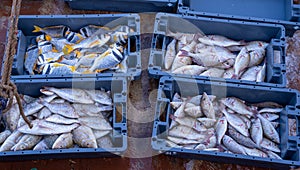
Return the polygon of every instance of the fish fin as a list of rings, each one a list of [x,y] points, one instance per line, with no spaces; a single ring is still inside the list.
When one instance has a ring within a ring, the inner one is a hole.
[[[63,61],[64,57],[62,56],[55,62],[59,62]]]
[[[95,71],[96,73],[100,73],[106,69],[96,69]]]
[[[62,50],[64,54],[70,54],[74,49],[73,45],[69,44],[66,44],[63,48],[63,50]]]
[[[51,41],[52,37],[51,36],[46,34],[45,37],[46,42],[47,41]]]
[[[34,25],[34,30],[31,32],[41,32],[43,29],[41,27]]]
[[[52,52],[58,53],[59,52],[55,47],[54,49],[53,47]]]
[[[40,92],[48,96],[54,95],[54,92],[50,91],[49,88],[51,87],[43,87],[43,89],[40,89]]]
[[[69,66],[69,67],[73,73],[74,72],[76,71],[76,67],[74,66]]]

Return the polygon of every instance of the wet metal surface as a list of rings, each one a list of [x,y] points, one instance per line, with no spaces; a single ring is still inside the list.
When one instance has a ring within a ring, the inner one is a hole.
[[[258,168],[235,165],[214,163],[200,160],[194,160],[170,157],[161,154],[157,155],[151,148],[151,139],[154,113],[158,82],[157,80],[149,79],[147,72],[148,59],[151,42],[153,25],[154,21],[153,14],[144,14],[141,18],[141,28],[143,43],[141,44],[142,52],[142,66],[143,70],[141,79],[130,83],[130,88],[128,106],[128,150],[123,158],[119,157],[115,158],[96,158],[74,159],[61,159],[39,160],[4,162],[0,162],[1,170],[6,169],[53,169],[58,168],[63,169],[133,169],[131,170],[158,169],[166,170],[171,169],[186,169],[190,170],[203,169],[207,170],[230,169],[266,169],[264,168]],[[101,11],[89,11],[71,10],[63,0],[23,0],[22,5],[21,14],[39,15],[44,14],[77,14],[108,13]],[[1,64],[6,38],[6,33],[8,17],[10,13],[11,1],[7,0],[1,0],[0,11],[0,58]],[[293,88],[300,87],[298,84],[293,84]]]

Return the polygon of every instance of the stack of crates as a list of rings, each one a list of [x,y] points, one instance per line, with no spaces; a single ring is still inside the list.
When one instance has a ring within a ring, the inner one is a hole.
[[[298,91],[286,88],[286,67],[285,60],[286,36],[291,36],[297,29],[299,16],[298,11],[300,6],[291,0],[275,1],[239,1],[231,0],[227,1],[217,0],[210,1],[200,0],[179,0],[177,14],[158,13],[156,16],[153,34],[153,38],[149,61],[148,70],[150,76],[159,80],[158,94],[152,136],[152,146],[154,150],[171,156],[212,161],[217,162],[239,164],[283,169],[284,168],[292,168],[300,166],[299,137],[299,113],[300,96]],[[174,119],[174,114],[175,110],[171,107],[170,103],[176,93],[185,98],[192,97],[204,93],[216,96],[216,100],[226,97],[236,97],[250,103],[256,103],[269,101],[278,103],[284,106],[277,121],[279,125],[276,129],[280,136],[280,151],[279,155],[282,159],[265,158],[240,154],[198,150],[178,147],[170,147],[167,141],[167,138],[171,123]],[[258,41],[263,41],[269,43],[266,49],[266,73],[265,80],[261,82],[210,77],[195,75],[179,74],[175,74],[166,69],[164,64],[167,48],[173,38],[167,31],[183,33],[196,33],[200,32],[206,35],[221,35],[233,40]],[[296,136],[289,135],[289,119],[295,120],[297,125],[296,131]]]

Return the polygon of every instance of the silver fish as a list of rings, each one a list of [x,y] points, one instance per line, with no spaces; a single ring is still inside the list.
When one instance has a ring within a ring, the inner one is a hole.
[[[246,137],[235,130],[233,127],[229,126],[228,131],[229,135],[237,142],[240,144],[250,148],[255,148],[257,145],[248,137]]]
[[[192,107],[186,107],[184,110],[185,113],[190,116],[195,118],[203,116],[203,114],[201,110],[201,107],[199,106],[194,106]]]
[[[94,102],[90,97],[84,90],[75,88],[60,88],[60,89],[52,87],[45,87],[39,91],[43,92],[41,93],[48,94],[56,94],[60,97],[70,102],[75,103],[91,104],[95,103]]]
[[[170,69],[172,64],[173,64],[174,59],[176,55],[176,41],[177,43],[176,39],[173,39],[169,44],[167,47],[166,52],[164,58],[164,65],[166,70]]]
[[[92,100],[98,103],[105,105],[113,105],[112,99],[108,93],[98,90],[85,90],[85,92],[89,95]]]
[[[6,124],[11,131],[12,131],[16,130],[17,126],[17,123],[20,117],[20,113],[18,104],[13,104],[11,108],[3,115],[4,119],[6,122]]]
[[[73,136],[72,133],[65,133],[63,134],[62,134],[57,138],[52,147],[52,149],[57,149],[68,148],[72,147],[73,143],[73,138],[72,140]]]
[[[38,112],[40,110],[45,106],[43,105],[39,102],[39,99],[34,99],[36,100],[31,103],[27,104],[25,104],[24,108],[24,112],[25,116],[28,116]],[[57,97],[57,95],[52,95],[44,97],[42,99],[47,102],[51,102],[53,99]]]
[[[196,106],[200,105],[200,100],[201,102],[202,95],[197,95],[195,96],[194,96],[188,99],[187,102],[190,103],[194,104]],[[212,95],[208,95],[208,96],[212,102],[216,99],[216,96]]]
[[[42,138],[42,136],[30,135],[31,134],[26,134],[22,136],[22,137],[16,145],[11,148],[11,150],[17,151],[20,150],[27,150],[33,148]]]
[[[257,112],[261,114],[262,113],[279,113],[284,110],[282,109],[284,108],[264,108],[260,110]]]
[[[215,112],[212,101],[210,99],[206,93],[205,91],[202,96],[200,104],[202,109],[203,114],[207,116],[206,117],[213,119],[215,119]]]
[[[216,147],[217,143],[217,139],[216,135],[213,135],[207,139],[204,143],[207,149],[213,148]]]
[[[184,109],[186,104],[186,102],[183,102],[179,108],[174,112],[174,117],[178,118],[182,118],[185,117]],[[172,120],[169,128],[171,129],[178,124],[175,120]]]
[[[251,137],[258,147],[259,146],[260,146],[261,143],[263,138],[263,130],[261,122],[259,118],[257,118],[253,120],[252,125],[250,129],[250,131]]]
[[[34,75],[34,71],[36,66],[37,59],[39,55],[39,50],[37,46],[35,45],[28,47],[26,53],[25,57],[24,66],[26,70],[30,75]]]
[[[0,133],[0,144],[1,144],[13,133],[9,130],[6,130]]]
[[[110,133],[112,131],[110,130],[97,130],[93,129],[93,132],[96,139],[100,138]]]
[[[225,134],[222,140],[223,143],[225,147],[231,151],[231,152],[236,153],[242,154],[246,154],[245,149],[244,151],[244,147],[239,144],[234,140],[230,137],[226,135]]]
[[[183,66],[178,68],[173,71],[172,72],[172,73],[177,74],[183,74],[194,75],[198,75],[205,71],[206,69],[206,68],[201,66],[195,65],[185,65],[187,66]]]
[[[65,33],[70,30],[70,28],[64,25],[51,26],[42,28],[38,26],[34,25],[34,29],[33,32],[41,32],[47,34],[52,37],[59,38],[63,37],[67,34]]]
[[[271,123],[261,115],[259,113],[257,116],[261,121],[261,122],[263,129],[264,135],[273,141],[277,143],[280,143],[280,138],[278,133]]]
[[[54,46],[56,50],[61,51],[62,51],[64,46],[67,44],[73,44],[71,43],[66,39],[64,38],[60,38],[50,37],[49,40],[53,46]]]
[[[47,41],[40,41],[36,44],[38,44],[39,54],[43,54],[53,50],[53,46],[52,46],[51,42]]]
[[[185,55],[183,55],[184,53],[184,51],[180,50],[182,51],[179,51],[175,57],[175,58],[172,65],[171,70],[172,71],[176,70],[176,69],[181,67],[183,66],[190,65],[192,64],[192,60],[189,56]]]
[[[49,122],[55,123],[68,125],[76,123],[81,123],[76,119],[68,118],[60,115],[58,114],[54,114],[50,116],[45,119],[48,123]]]
[[[53,51],[49,51],[45,53],[39,55],[37,61],[37,65],[43,65],[55,62],[58,62],[62,60],[64,54],[63,52],[59,52],[55,51],[51,50]]]
[[[249,110],[251,109],[245,104],[243,103],[245,102],[235,97],[226,97],[228,98],[224,98],[219,101],[222,103],[232,110],[242,115],[248,115],[253,116],[253,112]]]
[[[249,134],[247,126],[245,122],[238,116],[237,115],[228,113],[224,108],[222,111],[226,117],[227,120],[230,125],[239,132],[243,135],[247,137],[249,137]]]
[[[236,45],[236,46],[240,45],[244,45],[245,43],[242,41],[236,41],[232,40],[220,35],[207,35],[205,36],[199,37],[198,39],[201,43],[209,45],[215,45],[223,47],[233,46]]]
[[[248,52],[247,48],[243,47],[236,58],[234,66],[234,78],[239,78],[240,73],[245,69],[248,67],[250,60],[250,56]]]
[[[251,120],[250,119],[243,115],[239,115],[239,116],[246,124],[248,129],[252,128],[251,127]]]
[[[81,124],[85,125],[93,129],[100,130],[112,130],[112,128],[109,122],[105,119],[102,118],[104,117],[99,116],[94,116],[92,117],[79,117],[78,120],[79,120]]]
[[[257,107],[262,108],[266,108],[264,107],[269,108],[282,108],[283,106],[277,103],[273,102],[262,102],[258,103],[255,103],[251,105]]]
[[[215,68],[211,68],[207,70],[200,74],[200,76],[215,77],[219,77],[219,78],[223,77],[223,75],[225,71],[224,69]]]
[[[279,118],[279,115],[270,113],[262,113],[264,114],[260,114],[269,121],[273,121]]]
[[[26,105],[27,104],[28,104],[33,102],[37,99],[28,95],[22,95],[22,98]]]
[[[33,121],[30,123],[34,126],[31,128],[26,125],[21,126],[18,130],[23,133],[35,135],[52,135],[56,134],[67,133],[71,131],[79,126],[79,124],[63,125],[58,124],[45,121],[46,120],[39,120],[37,119]]]
[[[100,26],[94,25],[88,25],[84,27],[83,27],[79,30],[82,35],[86,37],[88,37],[94,34],[105,34],[109,32],[109,28],[107,27]]]
[[[78,118],[79,116],[75,111],[75,110],[72,106],[71,104],[67,103],[49,103],[45,101],[41,101],[41,103],[49,109],[52,113],[59,114],[68,118]]]
[[[112,148],[113,146],[113,144],[111,139],[107,134],[106,136],[96,139],[97,145],[99,148]]]
[[[17,143],[17,139],[21,137],[23,134],[19,131],[17,130],[13,132],[4,142],[1,146],[0,148],[0,152],[12,150],[10,149]]]
[[[263,138],[263,139],[260,146],[261,146],[261,147],[274,152],[280,152],[280,150],[277,144],[273,142],[266,138]]]
[[[77,128],[73,130],[72,135],[73,133],[73,139],[75,143],[82,147],[87,148],[97,148],[97,144],[96,139],[91,128],[90,128],[86,126],[82,126],[82,125]]]
[[[227,130],[228,124],[227,120],[225,116],[224,116],[220,118],[219,118],[216,124],[215,130],[216,129],[217,144],[221,144],[221,141]]]
[[[166,146],[174,148],[180,148],[182,147],[173,142],[169,140],[165,140],[166,144]]]

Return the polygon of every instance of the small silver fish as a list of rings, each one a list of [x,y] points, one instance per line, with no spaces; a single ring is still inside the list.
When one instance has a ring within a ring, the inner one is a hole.
[[[195,65],[185,65],[187,66],[183,66],[178,68],[173,71],[172,72],[172,73],[177,74],[181,74],[194,75],[198,75],[205,71],[206,69],[206,68],[201,66]]]
[[[92,100],[98,103],[105,105],[113,105],[112,99],[110,95],[108,93],[98,90],[85,90],[85,91],[89,96]]]
[[[280,152],[280,150],[277,144],[273,142],[266,138],[263,138],[263,139],[260,146],[261,146],[261,147],[274,152]]]
[[[11,131],[12,131],[16,130],[18,121],[20,117],[20,113],[18,104],[13,104],[11,108],[3,115],[3,117],[6,122],[6,124]]]
[[[216,45],[222,47],[234,46],[243,45],[245,44],[244,41],[236,41],[232,40],[220,35],[207,35],[205,36],[199,37],[199,39],[198,39],[201,43],[209,45]]]
[[[256,80],[258,82],[263,82],[265,80],[266,72],[266,63],[264,63],[264,64],[259,72],[258,72]]]
[[[101,116],[101,111],[103,111],[100,107],[93,104],[84,104],[74,103],[73,105],[72,103],[72,107],[76,110],[75,111],[78,115],[83,117],[84,116]]]
[[[230,79],[233,77],[234,73],[234,69],[232,68],[230,68],[226,70],[225,71],[223,75],[223,78]]]
[[[37,115],[37,118],[40,119],[44,119],[50,116],[52,113],[47,107],[45,107],[39,111]]]
[[[259,118],[255,118],[257,119],[253,119],[251,129],[250,127],[250,131],[251,137],[258,147],[259,146],[260,146],[261,143],[263,138],[263,131],[261,122]]]
[[[181,125],[186,126],[192,128],[197,131],[201,132],[202,131],[206,131],[207,129],[206,127],[195,119],[191,117],[185,116],[187,117],[180,117],[178,118],[172,115],[170,115],[170,118],[174,120]]]
[[[167,70],[171,68],[171,64],[172,65],[176,55],[176,43],[177,43],[176,39],[173,39],[169,44],[167,47],[166,52],[164,58],[164,65],[166,70]]]
[[[33,150],[48,150],[49,148],[45,142],[44,138],[43,140],[42,140],[34,146]]]
[[[261,115],[259,114],[257,114],[257,116],[261,121],[262,126],[264,134],[264,135],[273,141],[277,143],[280,143],[280,138],[278,133],[271,123]]]
[[[93,129],[93,133],[94,133],[96,139],[97,139],[109,134],[111,131],[112,130],[97,130]]]
[[[229,134],[234,140],[240,144],[253,149],[254,148],[258,146],[250,139],[250,138],[243,135],[236,131],[233,127],[229,126],[228,131]]]
[[[42,136],[33,135],[27,134],[23,135],[22,137],[15,146],[14,146],[10,149],[16,151],[21,150],[27,150],[33,148],[42,138]]]
[[[246,104],[245,105],[243,100],[242,102],[242,100],[235,97],[226,97],[228,98],[224,98],[219,101],[222,103],[232,110],[242,115],[248,115],[252,116],[254,115],[252,111],[250,111],[250,109]]]
[[[273,121],[279,118],[279,115],[270,113],[262,113],[264,114],[260,114],[269,121]]]
[[[171,136],[168,136],[167,139],[173,142],[178,145],[178,144],[183,145],[192,144],[196,144],[200,142],[197,140],[193,140],[180,138]]]
[[[73,136],[72,133],[63,133],[65,134],[61,134],[56,140],[52,146],[52,149],[59,149],[68,148],[72,147],[73,143],[73,138],[72,140]]]
[[[259,64],[263,61],[265,54],[265,49],[263,48],[258,49],[250,50],[247,48],[249,51],[250,60],[248,64],[248,68],[249,67],[255,66]]]
[[[262,151],[255,148],[250,148],[252,149],[245,147],[244,148],[244,149],[247,155],[261,157],[265,158],[269,156],[268,155]]]
[[[239,132],[243,135],[247,137],[249,137],[249,134],[247,126],[245,122],[238,116],[237,115],[228,113],[224,108],[222,111],[226,117],[227,120],[230,125]]]
[[[245,69],[248,67],[250,60],[250,56],[246,47],[244,47],[244,49],[243,47],[236,58],[234,66],[234,78],[239,78],[240,73]]]
[[[73,139],[75,143],[82,147],[87,148],[97,148],[97,144],[96,139],[91,128],[82,125],[77,128],[73,130],[72,135],[73,133]]]
[[[25,116],[34,115],[32,114],[36,113],[44,107],[44,105],[42,105],[39,101],[39,99],[35,99],[33,102],[26,104],[25,104],[24,108],[24,112]],[[57,95],[52,95],[44,97],[42,99],[47,102],[51,102],[53,99],[57,97]]]
[[[17,139],[21,137],[22,136],[24,135],[19,131],[17,130],[13,132],[4,142],[1,146],[0,148],[0,152],[12,150],[10,149],[17,143]]]
[[[218,77],[219,78],[223,77],[223,75],[225,71],[224,69],[215,68],[211,68],[207,70],[200,74],[200,76],[214,77]]]
[[[190,116],[195,118],[203,116],[203,114],[201,110],[201,107],[199,106],[194,106],[192,107],[186,107],[184,110],[185,113]]]
[[[249,68],[242,74],[242,75],[240,79],[243,80],[252,81],[256,81],[258,73],[261,71],[262,67],[263,66],[254,66]]]
[[[221,141],[227,130],[228,125],[227,120],[225,116],[224,116],[220,118],[219,118],[216,124],[215,128],[216,130],[217,144],[221,144]]]
[[[284,110],[282,109],[284,108],[264,108],[260,110],[257,112],[261,114],[262,113],[279,113]]]
[[[184,51],[180,50],[182,51],[179,51],[175,57],[175,58],[172,65],[171,70],[172,71],[176,70],[176,69],[181,67],[183,66],[190,65],[192,64],[192,60],[189,56],[185,55],[183,55],[184,53]]]
[[[186,126],[178,125],[169,130],[168,135],[171,136],[180,138],[184,138],[186,139],[202,141],[202,140],[206,139],[207,135],[212,134],[214,134],[214,130],[212,128],[205,131],[203,131],[199,132],[191,128]]]
[[[275,153],[271,151],[266,151],[267,155],[268,153],[269,158],[280,159],[282,160],[282,158],[278,155]]]
[[[226,135],[225,134],[222,140],[223,143],[225,147],[231,151],[231,152],[235,153],[244,154],[246,155],[246,153],[243,146],[242,146],[235,141],[230,137]]]
[[[214,126],[216,122],[216,120],[214,119],[202,117],[203,118],[197,118],[197,120],[207,128],[210,128]]]

